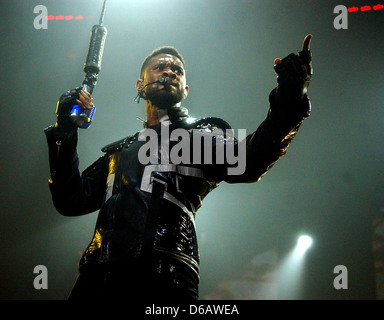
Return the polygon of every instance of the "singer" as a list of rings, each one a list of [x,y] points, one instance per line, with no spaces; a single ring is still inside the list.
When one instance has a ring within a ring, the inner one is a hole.
[[[103,154],[80,175],[78,167],[79,161],[77,152],[78,128],[69,116],[72,105],[77,104],[86,111],[93,107],[93,97],[79,87],[64,93],[57,102],[57,123],[45,129],[48,144],[50,171],[49,185],[54,205],[60,214],[67,216],[77,216],[99,211],[93,236],[80,261],[79,268],[80,274],[69,296],[71,300],[126,299],[137,299],[142,301],[165,300],[169,302],[197,300],[200,272],[199,265],[200,261],[195,226],[195,218],[204,198],[223,181],[229,183],[241,183],[256,182],[284,155],[302,123],[309,116],[311,107],[307,93],[312,74],[311,54],[309,50],[312,35],[307,35],[303,42],[302,51],[274,61],[274,68],[277,74],[277,85],[269,95],[270,106],[265,119],[253,133],[247,135],[244,142],[246,146],[246,170],[241,174],[229,176],[227,168],[231,166],[228,162],[192,164],[175,163],[145,164],[140,163],[138,154],[145,141],[139,141],[137,132],[102,148]],[[192,119],[181,103],[187,98],[189,89],[186,78],[186,64],[181,54],[174,47],[162,47],[155,50],[144,59],[136,86],[138,96],[137,101],[144,100],[147,118],[143,126],[157,132],[159,141],[168,137],[161,137],[162,126],[168,126],[167,132],[178,131],[188,135],[194,130],[209,135],[219,132],[214,139],[207,139],[212,147],[203,150],[211,150],[213,160],[219,143],[236,150],[240,142],[223,134],[231,126],[220,118]],[[179,141],[169,141],[170,147]]]

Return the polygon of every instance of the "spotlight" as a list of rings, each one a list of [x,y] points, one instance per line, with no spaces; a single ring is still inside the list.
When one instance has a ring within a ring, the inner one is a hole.
[[[311,237],[307,235],[303,235],[299,237],[297,244],[296,249],[298,253],[303,253],[311,247],[313,241]]]
[[[297,239],[297,243],[292,247],[290,251],[282,260],[277,270],[278,288],[279,286],[278,293],[279,299],[298,299],[302,298],[301,289],[304,269],[306,257],[306,251],[310,248],[313,243],[313,238],[306,234],[301,233],[301,234]]]

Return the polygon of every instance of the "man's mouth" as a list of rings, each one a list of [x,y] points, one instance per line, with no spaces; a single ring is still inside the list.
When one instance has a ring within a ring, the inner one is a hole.
[[[164,86],[170,85],[176,87],[177,87],[177,82],[173,81],[172,81],[168,79],[167,83],[164,84]]]
[[[160,87],[159,88],[160,91],[169,91],[173,90],[170,88],[176,88],[177,90],[177,85],[176,83],[172,83],[168,82],[168,83],[163,85]]]

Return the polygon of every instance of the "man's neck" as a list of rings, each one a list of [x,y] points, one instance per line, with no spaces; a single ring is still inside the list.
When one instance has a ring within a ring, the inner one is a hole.
[[[145,102],[147,119],[147,124],[149,127],[152,126],[159,124],[161,122],[169,120],[168,111],[168,109],[159,108],[152,104],[150,101],[146,100]],[[171,108],[175,108],[180,107],[180,103],[176,105],[171,107]]]

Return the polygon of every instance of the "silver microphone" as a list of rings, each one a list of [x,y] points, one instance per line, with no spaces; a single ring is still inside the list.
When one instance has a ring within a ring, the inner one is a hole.
[[[138,91],[138,94],[135,99],[135,100],[138,104],[140,100],[140,98],[144,98],[145,100],[145,96],[144,89],[148,86],[157,83],[164,85],[168,82],[168,78],[167,77],[163,77],[156,81],[149,83],[142,87],[140,91]]]
[[[159,79],[158,82],[159,84],[164,85],[168,82],[168,78],[162,77],[164,78]]]

